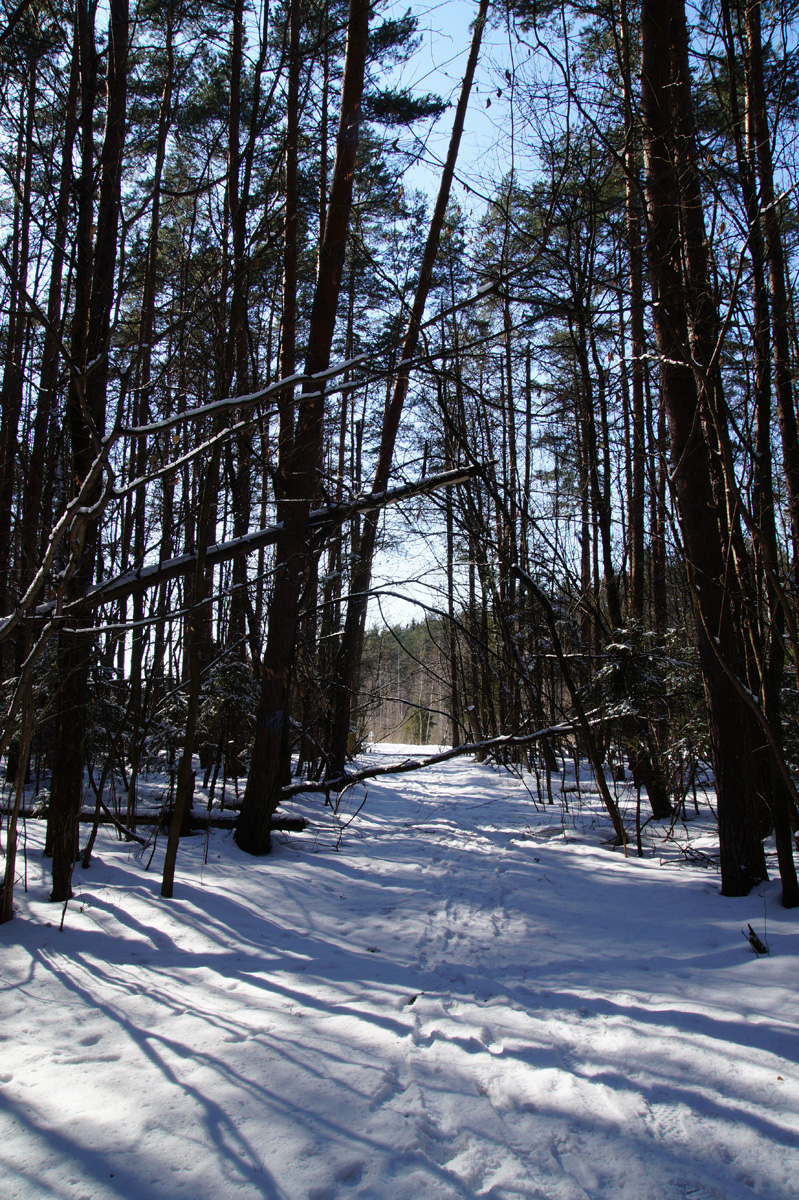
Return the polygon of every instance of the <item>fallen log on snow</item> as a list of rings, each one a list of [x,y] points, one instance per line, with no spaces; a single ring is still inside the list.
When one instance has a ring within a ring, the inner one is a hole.
[[[202,831],[208,828],[221,829],[234,829],[238,813],[231,813],[231,815],[210,817],[196,814],[192,817],[190,824],[192,830]],[[300,832],[307,827],[307,819],[300,817],[272,817],[271,830]],[[137,816],[135,825],[149,827],[168,824],[169,814],[148,813]],[[47,809],[38,806],[34,809],[20,810],[19,817],[31,820],[47,819]],[[126,832],[123,821],[107,816],[102,816],[98,823],[102,825],[116,825]],[[86,810],[80,813],[79,819],[81,823],[93,823],[95,819],[95,812]],[[6,810],[2,808],[2,815],[7,816]]]

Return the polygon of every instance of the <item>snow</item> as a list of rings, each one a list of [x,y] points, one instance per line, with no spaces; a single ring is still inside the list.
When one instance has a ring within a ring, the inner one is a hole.
[[[497,1200],[772,1200],[799,1196],[799,1033],[796,1026],[797,917],[779,906],[779,883],[766,884],[744,900],[720,897],[717,871],[687,862],[678,843],[647,830],[647,858],[624,858],[605,843],[608,827],[592,791],[567,792],[570,812],[536,806],[529,789],[511,775],[461,759],[397,779],[385,778],[359,789],[344,795],[338,817],[316,797],[290,804],[313,820],[306,832],[284,837],[267,860],[250,859],[221,831],[192,838],[180,844],[175,900],[159,899],[161,838],[148,873],[136,848],[101,830],[94,862],[86,873],[76,866],[76,893],[60,930],[61,906],[48,904],[39,822],[27,822],[27,893],[18,883],[15,920],[0,928],[0,1156],[3,1198],[101,1200],[111,1197],[302,1200],[451,1200],[485,1196]],[[756,958],[741,932],[749,922],[770,947],[769,957]],[[712,844],[705,815],[688,825],[696,846]],[[364,757],[370,763],[406,756],[410,748],[382,747]]]

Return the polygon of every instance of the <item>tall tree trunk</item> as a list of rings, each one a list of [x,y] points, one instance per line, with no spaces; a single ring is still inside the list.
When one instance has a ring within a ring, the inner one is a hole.
[[[36,102],[36,62],[32,54],[28,67],[27,78],[20,97],[20,125],[17,143],[11,289],[2,388],[0,392],[0,411],[2,415],[0,426],[0,614],[8,611],[14,496],[17,480],[18,427],[23,404],[25,336],[28,321],[26,292],[30,247],[30,211],[34,114]],[[10,646],[0,646],[0,668],[4,679],[11,663],[6,660]]]
[[[748,112],[754,138],[760,182],[760,210],[765,238],[771,294],[771,316],[774,380],[782,442],[784,470],[788,496],[795,583],[799,578],[799,437],[794,402],[790,350],[784,250],[779,207],[775,197],[771,143],[763,70],[760,15],[761,7],[760,0],[745,0],[748,49]]]
[[[33,427],[33,438],[28,467],[22,489],[21,593],[32,580],[39,563],[38,548],[41,528],[44,473],[51,418],[54,409],[61,359],[60,350],[63,298],[62,294],[63,272],[67,249],[67,226],[73,179],[72,163],[77,125],[77,110],[79,67],[78,23],[74,28],[69,80],[64,110],[64,130],[60,164],[59,187],[54,216],[55,234],[53,245],[47,305],[47,319],[42,352],[42,361]]]
[[[171,125],[173,108],[174,62],[174,32],[171,7],[167,16],[166,41],[166,75],[159,110],[153,181],[152,205],[148,238],[139,335],[141,351],[138,394],[134,404],[134,425],[145,425],[150,419],[150,397],[152,385],[152,346],[155,328],[155,312],[161,219],[161,191],[168,133]],[[141,749],[141,736],[143,683],[142,679],[145,643],[143,594],[133,594],[133,623],[129,676],[130,682],[129,710],[130,722],[129,776],[126,818],[127,828],[135,828],[137,784]],[[143,563],[145,548],[146,487],[142,485],[135,492],[133,515],[133,557],[135,563]],[[138,453],[132,453],[131,475],[138,478],[144,473],[147,453],[146,443],[142,438],[138,443]]]
[[[765,270],[766,256],[756,186],[757,141],[762,132],[762,123],[752,115],[752,106],[763,100],[762,90],[753,86],[753,78],[758,72],[748,71],[747,119],[744,123],[737,92],[737,66],[729,0],[723,0],[721,7],[727,49],[730,106],[740,182],[748,220],[750,256],[752,265],[755,428],[755,445],[753,459],[753,543],[759,570],[758,586],[765,594],[766,603],[761,635],[765,655],[754,690],[762,696],[763,707],[781,755],[783,746],[781,700],[782,678],[785,659],[785,612],[778,586],[779,562],[772,464],[772,414],[770,314]],[[770,773],[777,852],[785,907],[799,907],[799,887],[794,860],[789,796],[786,786],[768,745],[758,749],[763,771]],[[759,43],[759,20],[753,20],[749,5],[747,9],[750,55],[753,40]]]
[[[640,215],[635,190],[628,184],[627,207],[628,215],[629,278],[631,295],[630,306],[631,419],[632,427],[632,484],[629,513],[630,571],[630,616],[641,621],[644,614],[645,584],[645,467],[646,461],[644,364],[645,342],[643,312],[643,265],[641,247]]]
[[[260,700],[251,767],[235,837],[240,848],[254,855],[269,852],[271,816],[280,801],[282,784],[289,765],[289,702],[300,600],[309,573],[308,519],[312,501],[318,495],[324,431],[324,384],[316,377],[329,366],[352,201],[368,40],[369,5],[362,0],[350,0],[336,157],[310,322],[304,382],[295,433],[290,475],[285,481],[287,496],[278,503],[284,534],[277,548],[275,583],[270,609]]]
[[[248,292],[248,266],[246,252],[247,217],[250,201],[249,193],[253,159],[257,143],[256,130],[259,113],[260,84],[266,44],[265,39],[255,70],[250,127],[242,161],[240,149],[241,101],[244,31],[244,0],[235,0],[233,16],[227,190],[232,239],[232,292],[228,336],[230,369],[226,371],[226,386],[235,374],[237,393],[246,394],[249,389],[247,296]],[[231,498],[234,537],[243,537],[249,528],[251,492],[252,435],[249,430],[241,430],[235,437],[235,464],[230,454]],[[246,559],[242,556],[233,561],[228,634],[228,645],[237,646],[236,657],[246,659],[247,599],[247,576]],[[243,731],[231,730],[232,749],[237,760],[241,749]]]
[[[652,482],[650,489],[651,569],[651,597],[652,621],[655,629],[661,633],[667,629],[669,618],[666,560],[666,541],[667,519],[666,500],[668,471],[666,457],[667,436],[665,410],[662,395],[662,388],[658,387],[657,412],[653,413],[649,371],[645,378],[646,413],[649,447],[648,473]]]
[[[641,238],[639,147],[637,141],[630,52],[630,36],[627,0],[619,0],[619,56],[623,87],[625,140],[624,155],[626,202],[625,206],[628,267],[632,448],[631,453],[632,465],[628,518],[628,531],[630,566],[630,590],[629,597],[630,617],[640,621],[644,614],[645,582],[645,410],[644,365],[645,342],[643,288],[643,256]]]
[[[702,204],[696,171],[690,87],[687,76],[687,36],[684,0],[643,0],[641,10],[642,58],[642,104],[648,213],[648,249],[654,301],[654,316],[664,400],[669,423],[674,489],[692,589],[699,651],[708,710],[718,804],[722,889],[726,895],[743,895],[767,875],[762,843],[762,814],[757,810],[752,765],[753,721],[734,679],[737,674],[746,679],[746,654],[725,551],[726,514],[722,514],[714,487],[709,445],[722,434],[719,398],[712,394],[712,351],[708,353],[710,310]]]
[[[591,349],[596,377],[596,392],[599,415],[600,439],[597,438],[596,424],[592,410],[588,424],[588,433],[593,441],[591,456],[592,482],[592,491],[595,514],[598,523],[602,553],[603,581],[609,618],[613,629],[620,628],[623,624],[617,577],[612,563],[612,517],[610,487],[610,437],[608,423],[606,377],[596,343],[593,317],[590,312],[586,321],[587,341]],[[600,450],[602,458],[602,471],[600,479],[599,468]]]
[[[285,205],[283,239],[283,297],[281,331],[280,376],[286,380],[294,375],[296,366],[297,290],[298,254],[297,242],[299,209],[298,186],[299,97],[301,59],[300,50],[301,0],[290,0],[289,13],[289,41],[286,110],[285,191]],[[279,395],[278,471],[279,489],[285,495],[294,447],[294,388],[288,385]],[[320,227],[320,246],[323,239],[324,229]]]
[[[189,683],[183,747],[178,767],[176,795],[170,824],[162,878],[161,896],[170,899],[173,894],[175,866],[180,837],[185,833],[194,790],[193,758],[200,697],[205,641],[202,612],[207,600],[208,586],[205,557],[210,538],[211,521],[216,511],[216,494],[219,471],[219,444],[213,450],[204,476],[198,524],[198,553],[192,581],[187,590],[190,600],[190,610],[186,625],[187,650]]]
[[[91,242],[93,207],[93,112],[96,93],[97,60],[93,26],[85,0],[79,0],[81,95],[82,161],[79,186],[78,267],[72,337],[73,360],[82,370],[71,376],[68,397],[68,423],[71,446],[71,478],[75,487],[86,479],[100,450],[100,439],[104,436],[110,326],[115,283],[122,155],[125,132],[128,37],[128,0],[110,0],[106,124],[100,160],[100,182],[94,246]],[[62,633],[59,642],[59,699],[49,825],[53,857],[52,901],[65,901],[70,897],[72,869],[77,848],[78,822],[82,793],[86,707],[91,641],[90,633]],[[74,596],[81,595],[92,581],[99,538],[99,519],[95,516],[84,521],[79,537],[79,559],[69,587]],[[92,500],[99,500],[99,485]]]

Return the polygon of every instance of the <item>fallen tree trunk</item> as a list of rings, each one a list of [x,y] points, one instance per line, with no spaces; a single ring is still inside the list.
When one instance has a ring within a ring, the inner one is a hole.
[[[425,478],[379,493],[371,493],[348,503],[329,505],[311,512],[308,523],[309,533],[326,535],[336,527],[358,515],[400,503],[408,499],[467,481],[476,471],[471,467],[464,467]],[[188,553],[162,562],[150,564],[97,584],[88,590],[84,596],[70,604],[63,605],[61,616],[81,613],[144,591],[184,575],[196,565],[197,553]],[[278,523],[225,542],[209,546],[205,555],[206,567],[213,567],[277,542],[282,532],[282,524]],[[38,606],[33,612],[37,618],[48,618],[55,613],[55,601]],[[0,641],[5,634],[0,630]]]
[[[208,828],[221,829],[234,829],[239,810],[231,809],[229,817],[211,817],[193,816],[190,825],[191,830],[201,831]],[[282,831],[300,832],[306,828],[308,823],[306,819],[301,817],[272,817],[271,830]],[[131,840],[144,844],[148,840],[138,836],[110,813],[99,819],[98,825],[114,825]],[[159,814],[137,814],[137,825],[152,827],[167,824],[169,813]],[[49,810],[38,807],[34,809],[20,810],[18,816],[28,820],[47,820]],[[95,813],[82,810],[78,818],[80,823],[94,823]],[[7,816],[4,810],[1,815]]]
[[[387,775],[402,774],[436,765],[461,756],[514,745],[526,745],[553,735],[571,733],[582,727],[570,721],[534,731],[528,734],[509,734],[470,743],[465,743],[426,757],[405,759],[392,764],[350,772],[345,771],[331,779],[304,781],[284,786],[282,790],[282,798],[287,799],[302,793],[340,791],[357,783]]]

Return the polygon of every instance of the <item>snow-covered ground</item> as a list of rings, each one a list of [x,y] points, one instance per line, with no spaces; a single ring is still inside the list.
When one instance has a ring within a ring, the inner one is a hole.
[[[0,929],[0,1195],[5,1198],[63,1197],[72,1200],[268,1197],[272,1200],[440,1200],[483,1196],[499,1200],[776,1200],[799,1196],[798,916],[780,909],[778,882],[738,901],[720,898],[717,873],[674,852],[627,860],[601,843],[608,832],[591,796],[569,793],[570,815],[538,811],[523,784],[486,766],[457,759],[432,771],[370,783],[366,803],[336,851],[333,814],[316,799],[296,803],[317,825],[282,839],[266,861],[247,858],[222,831],[195,837],[181,844],[175,900],[159,899],[160,847],[147,873],[136,849],[101,831],[92,868],[76,871],[77,894],[59,931],[60,907],[46,903],[49,885],[40,856],[41,823],[27,823],[27,894],[18,886],[16,919]],[[770,944],[771,956],[757,959],[740,931],[749,923]],[[345,797],[341,816],[361,803],[362,791]],[[376,762],[398,752],[385,746],[366,757]]]

